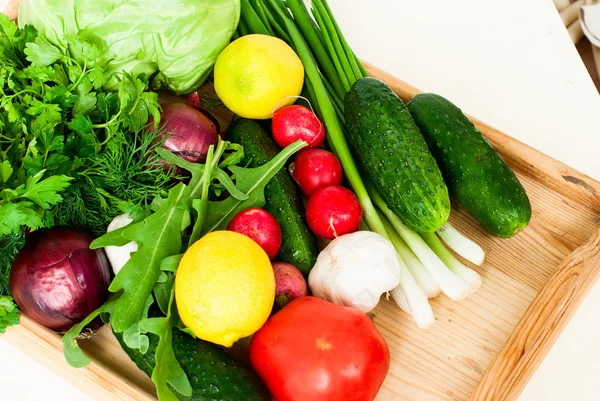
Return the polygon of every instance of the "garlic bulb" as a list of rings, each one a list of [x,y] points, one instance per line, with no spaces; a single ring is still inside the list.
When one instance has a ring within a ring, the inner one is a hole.
[[[376,233],[367,231],[361,231],[341,236],[333,240],[319,255],[316,263],[309,276],[309,286],[314,296],[327,300],[336,304],[354,307],[364,312],[368,312],[375,308],[379,301],[382,294],[392,290],[399,285],[400,278],[400,267],[395,250],[391,242]]]
[[[113,246],[109,246],[105,248],[105,253],[112,267],[114,273],[116,276],[131,257],[131,253],[137,252],[139,246],[133,241],[121,247]],[[116,217],[109,225],[106,232],[111,232],[129,225],[134,220],[127,215],[124,214]]]

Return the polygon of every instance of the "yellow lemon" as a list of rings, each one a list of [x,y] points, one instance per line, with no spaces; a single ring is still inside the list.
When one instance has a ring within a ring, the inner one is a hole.
[[[253,334],[265,323],[271,312],[275,295],[275,282],[274,273],[268,256],[253,240],[239,233],[227,231],[219,231],[208,234],[191,246],[182,258],[177,271],[175,286],[175,293],[178,310],[183,323],[200,339],[229,347],[239,339]]]
[[[224,49],[217,59],[214,70],[214,86],[217,94],[224,104],[237,115],[252,119],[268,119],[276,109],[293,104],[302,90],[304,78],[304,69],[300,59],[289,45],[280,39],[266,35],[254,34],[241,37],[233,42]]]

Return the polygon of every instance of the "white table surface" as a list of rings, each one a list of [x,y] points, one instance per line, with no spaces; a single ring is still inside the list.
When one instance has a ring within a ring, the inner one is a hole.
[[[600,180],[600,161],[597,156],[600,146],[600,98],[564,28],[551,0],[458,0],[454,1],[376,0],[329,0],[348,40],[360,57],[423,90],[437,92],[451,99],[468,113],[563,162],[595,178]],[[600,360],[600,321],[597,317],[600,306],[600,282],[592,291],[520,397],[520,401],[600,401],[597,384]],[[35,401],[39,400],[84,401],[92,399],[0,338],[0,398],[4,401]]]

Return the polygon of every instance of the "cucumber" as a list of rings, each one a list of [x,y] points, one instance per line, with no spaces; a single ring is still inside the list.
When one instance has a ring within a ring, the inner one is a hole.
[[[524,228],[529,223],[532,213],[530,201],[523,187],[513,172],[501,157],[460,109],[442,96],[428,93],[415,96],[408,104],[409,109],[427,142],[442,171],[452,197],[490,233],[500,237],[510,237]]]
[[[348,143],[366,182],[370,183],[378,194],[406,225],[418,232],[434,232],[441,228],[450,215],[450,203],[448,191],[440,171],[424,140],[404,103],[384,82],[373,78],[362,78],[355,82],[345,98],[345,113]]]
[[[293,181],[287,169],[284,168],[277,173],[265,188],[266,206],[263,208],[273,215],[280,225],[282,233],[282,244],[279,254],[280,259],[297,267],[306,277],[316,262],[318,252],[315,238],[310,231],[305,220],[304,207],[296,185]],[[231,124],[226,133],[226,139],[239,144],[244,147],[244,159],[241,164],[256,167],[265,164],[279,153],[279,148],[262,127],[254,121],[245,119],[238,119]]]
[[[174,328],[172,342],[175,356],[188,377],[193,391],[191,397],[186,397],[174,391],[179,400],[186,401],[270,401],[271,397],[262,383],[254,373],[239,364],[219,346],[201,340],[197,340]],[[138,350],[128,348],[123,341],[123,334],[113,332],[121,346],[135,364],[150,377],[155,367],[155,355],[159,340],[158,336],[148,333],[150,345],[148,350],[144,355]]]

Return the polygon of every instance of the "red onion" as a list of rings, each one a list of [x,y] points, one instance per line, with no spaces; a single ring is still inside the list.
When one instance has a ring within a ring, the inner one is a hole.
[[[103,250],[89,250],[93,238],[83,231],[64,228],[55,228],[33,233],[13,263],[10,275],[10,288],[16,303],[23,312],[38,323],[55,331],[64,332],[81,321],[105,302],[108,297],[108,287],[110,283],[110,274],[109,265]]]
[[[211,116],[207,112],[198,110],[191,106],[179,103],[168,103],[162,105],[161,123],[164,127],[164,131],[168,136],[163,145],[163,147],[178,156],[190,162],[197,163],[204,163],[206,159],[206,155],[210,146],[217,144],[220,130],[218,122]],[[150,129],[154,129],[152,124]]]

